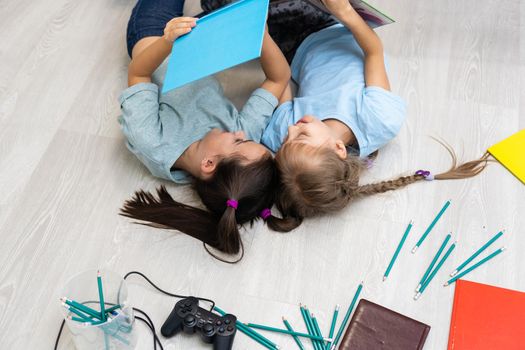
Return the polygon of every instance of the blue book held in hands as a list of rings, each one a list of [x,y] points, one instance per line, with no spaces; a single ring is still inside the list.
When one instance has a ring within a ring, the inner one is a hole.
[[[241,0],[217,10],[197,20],[197,24],[190,33],[176,39],[173,45],[162,90],[163,93],[210,75],[259,57],[261,53],[262,44],[269,3],[269,0]]]

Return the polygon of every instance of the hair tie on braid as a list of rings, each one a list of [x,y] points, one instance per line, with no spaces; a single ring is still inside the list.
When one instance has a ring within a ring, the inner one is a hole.
[[[272,214],[271,215],[271,210],[270,208],[267,208],[263,209],[259,215],[263,220],[265,220],[269,218]]]
[[[419,170],[417,171],[416,171],[415,175],[420,175],[424,176],[425,180],[430,181],[434,180],[434,175],[429,171],[423,170]]]
[[[233,199],[228,199],[226,202],[227,207],[231,207],[235,209],[239,208],[238,207],[238,201]]]

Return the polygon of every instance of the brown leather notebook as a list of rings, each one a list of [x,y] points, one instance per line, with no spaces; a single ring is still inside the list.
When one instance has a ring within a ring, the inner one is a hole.
[[[341,342],[338,350],[419,350],[423,348],[427,336],[430,330],[430,326],[374,303],[364,299],[361,299]]]

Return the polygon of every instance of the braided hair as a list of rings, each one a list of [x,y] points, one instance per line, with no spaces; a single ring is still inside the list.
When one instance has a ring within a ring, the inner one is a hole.
[[[350,155],[342,161],[331,148],[323,147],[315,148],[305,144],[298,143],[283,145],[276,155],[276,160],[281,179],[279,194],[275,202],[282,215],[282,219],[273,221],[269,226],[274,231],[287,232],[299,226],[305,218],[341,210],[351,201],[363,197],[398,189],[416,182],[429,179],[429,173],[420,171],[413,175],[403,176],[393,179],[371,184],[359,185],[359,177],[367,166],[366,161],[354,155]],[[487,165],[489,154],[485,153],[481,158],[458,165],[457,158],[453,149],[445,143],[437,140],[448,152],[452,159],[451,167],[445,172],[433,176],[435,180],[458,179],[469,178],[480,173]]]

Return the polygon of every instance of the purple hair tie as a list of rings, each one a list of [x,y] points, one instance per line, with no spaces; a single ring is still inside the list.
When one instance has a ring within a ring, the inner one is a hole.
[[[367,158],[366,161],[366,168],[368,169],[372,168],[374,164],[374,160],[369,158]]]
[[[271,215],[271,210],[270,208],[266,208],[262,210],[260,214],[260,217],[264,220],[268,219],[272,214]]]
[[[235,209],[239,208],[238,207],[238,201],[233,199],[229,199],[226,201],[227,207],[231,207]]]
[[[434,180],[434,175],[430,173],[430,171],[423,170],[420,170],[416,171],[415,175],[420,175],[424,176],[425,180],[430,181]]]

